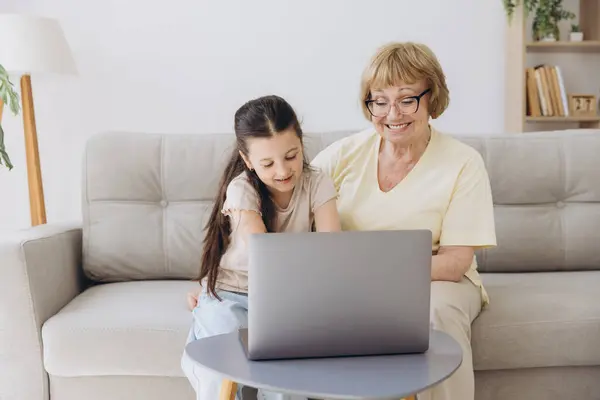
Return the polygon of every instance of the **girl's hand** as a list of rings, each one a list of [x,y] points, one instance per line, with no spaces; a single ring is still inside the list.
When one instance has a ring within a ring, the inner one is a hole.
[[[186,297],[188,308],[191,312],[198,304],[198,299],[200,292],[200,286],[192,291],[188,292]]]

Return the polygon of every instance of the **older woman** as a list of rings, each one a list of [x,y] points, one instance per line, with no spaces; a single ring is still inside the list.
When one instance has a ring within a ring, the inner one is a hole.
[[[420,43],[392,43],[378,50],[365,70],[361,82],[361,98],[364,115],[373,124],[371,128],[337,141],[318,154],[311,164],[325,170],[333,178],[340,197],[338,204],[343,230],[429,229],[433,234],[431,280],[431,320],[434,328],[448,333],[460,343],[464,356],[462,365],[450,379],[419,395],[419,399],[474,400],[474,375],[470,342],[472,322],[488,302],[488,297],[477,272],[475,249],[496,244],[492,199],[488,175],[481,156],[477,151],[456,139],[435,130],[429,120],[438,118],[449,105],[449,93],[441,66],[432,51]]]

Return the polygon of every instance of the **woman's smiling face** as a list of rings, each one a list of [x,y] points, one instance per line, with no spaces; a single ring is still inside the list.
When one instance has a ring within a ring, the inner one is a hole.
[[[372,114],[372,122],[377,132],[385,139],[390,142],[399,144],[411,142],[423,134],[428,132],[429,116],[429,93],[426,86],[426,82],[422,80],[411,84],[401,83],[396,86],[372,90],[368,107]]]

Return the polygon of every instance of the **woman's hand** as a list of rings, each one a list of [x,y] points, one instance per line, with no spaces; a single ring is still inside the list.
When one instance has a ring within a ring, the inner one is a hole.
[[[200,287],[198,286],[197,288],[187,293],[186,299],[187,301],[188,308],[191,312],[198,304],[198,299],[200,292]]]

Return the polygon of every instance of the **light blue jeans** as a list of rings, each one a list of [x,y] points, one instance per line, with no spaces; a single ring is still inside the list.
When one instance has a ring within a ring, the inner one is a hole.
[[[223,291],[218,292],[222,302],[210,296],[203,290],[199,297],[197,306],[192,312],[193,320],[187,340],[186,345],[195,340],[216,335],[234,332],[241,328],[247,327],[248,300],[246,295]],[[222,378],[216,374],[200,367],[188,357],[184,350],[181,361],[181,365],[184,372],[197,394],[197,400],[218,400]],[[278,394],[258,390],[258,400],[304,400],[307,398]],[[242,386],[238,385],[236,400],[248,400],[242,396]]]

